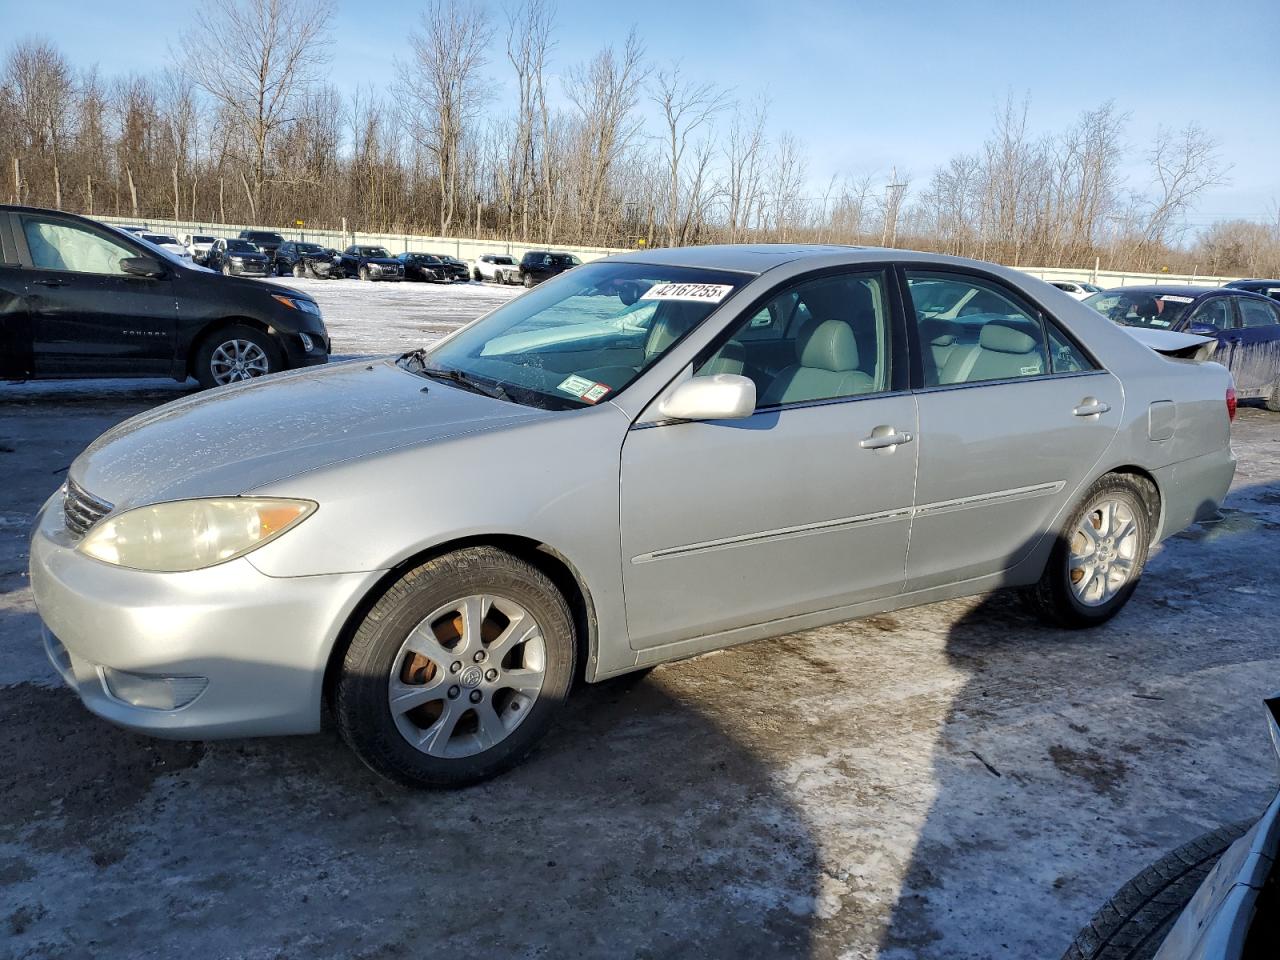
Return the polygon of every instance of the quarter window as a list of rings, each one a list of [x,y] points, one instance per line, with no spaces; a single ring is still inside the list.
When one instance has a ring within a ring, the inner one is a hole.
[[[1001,287],[980,279],[942,273],[907,271],[907,278],[921,340],[925,387],[1040,376],[1056,371],[1046,351],[1045,327]],[[1057,363],[1064,368],[1089,369],[1092,365],[1059,333],[1056,347],[1067,348]]]
[[[736,328],[728,341],[694,371],[698,376],[726,373],[744,375],[755,381],[759,407],[765,407],[874,394],[886,390],[890,382],[888,309],[882,272],[830,276],[804,282],[777,296],[762,310],[753,313]]]
[[[121,275],[120,259],[136,256],[133,250],[96,232],[78,225],[31,217],[22,217],[23,228],[33,265],[38,269],[68,271],[80,273]]]

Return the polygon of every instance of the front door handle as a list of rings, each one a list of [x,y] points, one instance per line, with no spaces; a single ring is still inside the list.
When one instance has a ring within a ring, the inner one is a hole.
[[[1073,414],[1078,417],[1085,417],[1098,416],[1109,411],[1111,408],[1109,404],[1092,397],[1087,397],[1073,410]]]
[[[886,451],[891,452],[899,445],[911,442],[914,437],[909,433],[900,433],[891,426],[882,425],[874,428],[870,436],[860,441],[860,448],[876,451]]]
[[[65,285],[65,281],[58,278],[45,278],[32,281],[33,283],[48,287],[59,287]]]

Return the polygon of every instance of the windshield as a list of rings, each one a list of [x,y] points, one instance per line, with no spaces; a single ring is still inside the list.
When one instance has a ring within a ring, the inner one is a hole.
[[[226,247],[230,251],[255,253],[259,252],[258,247],[246,240],[232,239],[227,241]]]
[[[144,239],[155,244],[172,244],[177,245],[177,240],[171,236],[156,234],[140,234]]]
[[[1134,291],[1114,290],[1091,295],[1082,302],[1112,320],[1123,325],[1155,329],[1168,329],[1174,327],[1195,297],[1138,290]]]
[[[318,244],[310,243],[298,243],[294,245],[296,250],[303,253],[319,253],[324,251]]]
[[[496,265],[514,265],[514,261],[512,257],[508,256],[496,256],[491,259],[492,263]]]
[[[365,247],[359,247],[357,250],[358,255],[363,257],[380,258],[390,258],[390,255],[385,248],[376,246],[369,246]]]
[[[266,232],[255,232],[250,235],[251,239],[257,242],[267,242],[282,243],[283,239],[279,234]]]
[[[679,267],[610,262],[591,264],[563,275],[505,304],[435,347],[401,358],[407,370],[456,382],[467,381],[475,390],[519,403],[552,409],[574,409],[609,399],[624,389],[750,278],[742,274]]]
[[[192,237],[191,243],[214,243],[216,238],[210,236],[205,236],[201,235]]]

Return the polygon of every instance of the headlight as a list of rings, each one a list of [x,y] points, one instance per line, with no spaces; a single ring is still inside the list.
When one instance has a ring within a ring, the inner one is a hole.
[[[271,294],[273,299],[290,308],[299,310],[316,316],[320,316],[320,310],[317,304],[311,300],[279,294]]]
[[[176,572],[197,570],[234,559],[252,551],[294,527],[318,508],[312,501],[269,498],[230,498],[175,501],[141,507],[102,520],[77,547],[82,553],[109,564],[153,572]]]

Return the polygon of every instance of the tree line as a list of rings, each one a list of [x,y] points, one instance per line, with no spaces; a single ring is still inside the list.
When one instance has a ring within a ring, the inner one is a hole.
[[[1125,141],[1129,115],[1112,101],[1084,111],[1065,129],[1048,135],[1032,132],[1029,101],[1005,99],[980,150],[958,154],[926,176],[912,176],[901,163],[884,172],[816,177],[798,136],[774,132],[772,104],[698,75],[692,65],[655,60],[636,29],[579,63],[558,62],[554,0],[515,0],[498,14],[474,0],[428,0],[395,61],[396,82],[386,91],[356,84],[340,89],[330,81],[332,0],[233,0],[228,6],[197,8],[192,28],[175,38],[170,69],[105,78],[94,65],[73,65],[50,39],[28,36],[9,48],[0,71],[0,151],[8,200],[101,215],[282,226],[301,220],[314,227],[614,247],[748,241],[814,241],[906,246],[1021,264],[1189,272],[1280,274],[1280,218],[1221,223],[1191,237],[1184,224],[1199,198],[1229,175],[1215,140],[1198,125],[1160,130],[1152,142],[1136,150]],[[1140,183],[1121,175],[1137,155],[1146,167]]]

